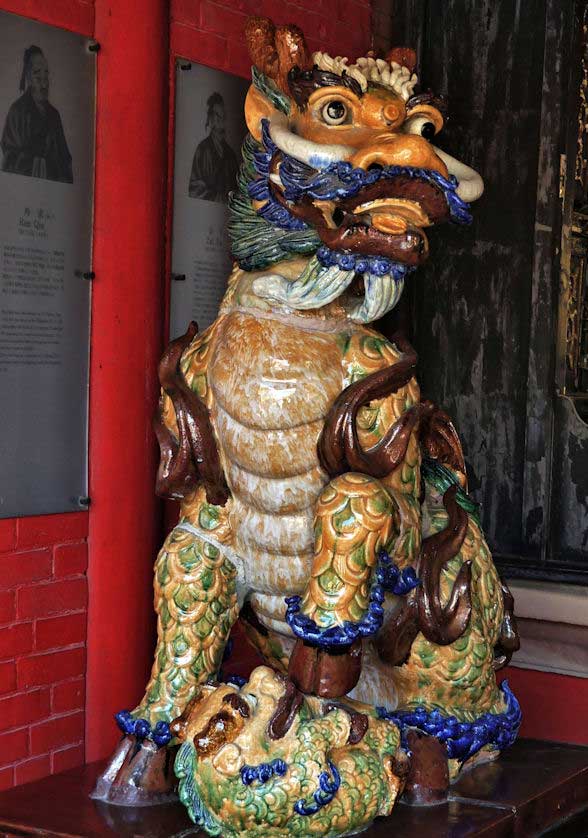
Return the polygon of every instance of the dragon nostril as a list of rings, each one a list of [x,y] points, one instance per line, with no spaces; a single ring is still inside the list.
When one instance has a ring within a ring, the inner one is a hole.
[[[379,163],[373,162],[367,167],[367,171],[373,171],[382,170],[383,166]]]
[[[334,223],[338,226],[343,222],[345,215],[343,211],[338,206],[334,211],[332,217]]]

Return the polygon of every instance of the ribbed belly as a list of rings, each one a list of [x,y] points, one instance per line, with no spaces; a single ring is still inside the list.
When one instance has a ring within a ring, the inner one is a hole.
[[[225,472],[233,499],[230,516],[234,538],[233,547],[243,560],[248,587],[262,594],[285,596],[301,592],[308,581],[313,553],[313,520],[316,501],[328,478],[319,465],[316,446],[328,409],[342,387],[341,353],[334,333],[303,331],[269,319],[259,320],[236,312],[228,317],[216,346],[208,374],[214,396],[212,419],[219,440]]]
[[[313,553],[313,519],[317,499],[328,478],[320,467],[315,447],[323,421],[313,422],[282,431],[245,427],[215,404],[212,413],[213,421],[218,434],[228,483],[232,497],[230,520],[234,539],[233,548],[242,557],[248,586],[260,593],[285,596],[303,591],[309,577]]]
[[[228,482],[233,496],[230,517],[234,540],[234,548],[244,560],[249,585],[258,592],[286,595],[302,591],[309,577],[313,553],[313,520],[316,501],[328,478],[320,468],[316,456],[308,457],[308,447],[300,446],[300,435],[284,433],[283,461],[288,467],[279,471],[295,470],[294,478],[287,473],[282,477],[270,477],[239,469],[236,483],[231,478],[236,471],[234,462],[229,468]],[[297,500],[296,509],[292,502],[293,493]],[[316,449],[316,435],[311,451]]]
[[[217,405],[213,412],[213,420],[223,451],[229,463],[261,477],[272,479],[287,478],[306,475],[318,466],[316,444],[323,425],[323,417],[317,421],[284,430],[270,430],[245,426]]]

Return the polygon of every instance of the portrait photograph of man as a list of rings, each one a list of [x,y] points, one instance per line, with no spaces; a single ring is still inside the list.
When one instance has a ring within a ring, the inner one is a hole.
[[[188,191],[191,198],[227,203],[229,193],[235,187],[238,170],[237,156],[226,139],[226,113],[224,99],[220,92],[215,91],[207,99],[205,128],[208,135],[198,144],[193,158]]]
[[[190,319],[196,319],[202,331],[215,320],[232,265],[227,230],[229,194],[236,188],[241,156],[241,147],[247,132],[244,116],[244,103],[250,83],[247,79],[179,58],[176,65],[173,214],[172,231],[172,275],[186,280],[171,282],[170,305],[170,336],[175,337],[184,334]]]
[[[65,135],[59,111],[50,102],[50,70],[47,58],[40,47],[33,44],[24,49],[19,87],[21,94],[10,106],[4,122],[0,144],[2,155],[1,169],[6,172],[66,183],[73,183],[72,158]]]

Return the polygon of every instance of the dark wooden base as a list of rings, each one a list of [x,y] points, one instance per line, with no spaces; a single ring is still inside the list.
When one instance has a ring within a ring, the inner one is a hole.
[[[460,777],[452,787],[448,801],[435,806],[419,807],[398,804],[390,817],[379,819],[362,835],[366,838],[389,838],[395,836],[426,838],[505,838],[547,835],[563,838],[585,838],[588,834],[588,748],[531,740],[520,740],[496,762],[479,765]],[[0,794],[0,836],[11,838],[26,836],[61,836],[65,838],[92,838],[99,836],[132,836],[136,838],[189,838],[203,835],[191,824],[183,807],[178,803],[131,809],[91,800],[89,796],[105,763],[96,763],[19,787]]]

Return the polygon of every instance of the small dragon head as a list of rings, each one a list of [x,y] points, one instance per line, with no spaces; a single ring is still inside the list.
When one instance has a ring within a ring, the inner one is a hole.
[[[388,814],[402,785],[404,773],[398,770],[399,733],[394,726],[340,705],[303,695],[286,677],[260,665],[240,688],[225,684],[203,687],[170,729],[181,743],[174,766],[179,782],[179,795],[194,821],[212,835],[223,835],[232,838],[287,838],[292,835],[316,834],[343,835],[363,826],[377,814]]]
[[[238,835],[254,833],[260,819],[264,822],[264,795],[278,793],[283,803],[286,796],[300,794],[300,778],[288,770],[298,743],[297,736],[302,720],[310,716],[307,699],[283,676],[262,665],[254,670],[249,679],[241,688],[228,684],[203,685],[180,717],[172,723],[171,730],[181,743],[174,768],[180,781],[179,793],[192,818],[211,834]],[[276,827],[282,819],[284,828],[294,811],[289,805],[276,820]],[[263,804],[259,810],[253,805],[259,796]]]

